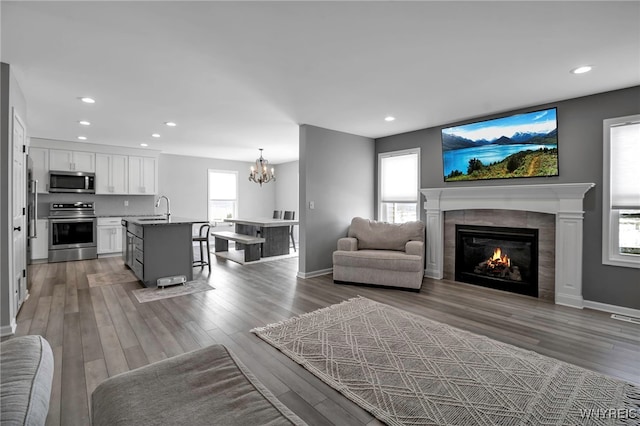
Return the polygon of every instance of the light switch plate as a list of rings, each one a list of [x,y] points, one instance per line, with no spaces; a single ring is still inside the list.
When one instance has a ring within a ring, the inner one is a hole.
[[[309,201],[309,209],[313,209],[315,208],[315,204],[314,201]]]

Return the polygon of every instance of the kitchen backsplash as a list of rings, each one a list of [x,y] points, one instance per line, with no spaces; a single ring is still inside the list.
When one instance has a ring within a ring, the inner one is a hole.
[[[57,202],[94,202],[97,216],[117,216],[140,215],[150,215],[156,213],[154,207],[156,196],[150,195],[124,195],[120,196],[116,195],[99,195],[77,194],[39,194],[38,199],[38,218],[46,218],[48,215],[50,203]],[[164,202],[161,208],[160,214],[164,212]],[[126,207],[125,202],[128,204]]]

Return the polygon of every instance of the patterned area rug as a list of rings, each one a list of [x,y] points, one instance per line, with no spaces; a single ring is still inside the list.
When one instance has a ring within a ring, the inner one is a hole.
[[[131,291],[133,294],[140,303],[144,303],[154,301],[206,291],[212,290],[215,288],[203,281],[190,281],[182,285],[175,285],[164,288],[144,288]]]
[[[281,322],[252,330],[256,334],[350,399],[389,425],[537,425],[616,424],[637,424],[640,413],[640,387],[544,356],[418,316],[390,306],[359,297]],[[602,414],[613,409],[627,414],[626,422],[619,414],[617,420]]]
[[[109,272],[101,273],[87,274],[87,280],[90,287],[97,287],[127,282],[134,282],[138,280],[136,276],[130,271],[126,270],[127,271],[115,272]]]

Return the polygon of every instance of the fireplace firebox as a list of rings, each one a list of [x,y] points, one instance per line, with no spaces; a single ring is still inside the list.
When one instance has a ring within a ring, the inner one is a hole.
[[[458,224],[456,228],[455,273],[455,281],[479,285],[531,296],[538,297],[538,229],[468,225]]]

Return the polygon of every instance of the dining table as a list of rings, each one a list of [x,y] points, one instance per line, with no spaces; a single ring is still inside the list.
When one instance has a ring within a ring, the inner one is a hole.
[[[261,257],[268,257],[289,254],[289,239],[290,227],[300,224],[298,220],[291,220],[268,218],[227,218],[223,221],[235,224],[235,233],[265,238],[265,242],[262,244]]]

